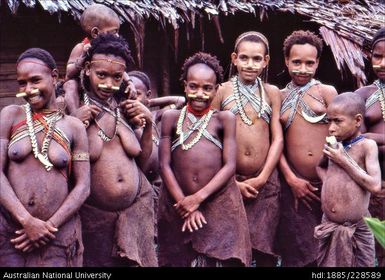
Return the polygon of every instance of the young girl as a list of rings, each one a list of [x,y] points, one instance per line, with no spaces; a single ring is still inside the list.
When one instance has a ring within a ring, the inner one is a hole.
[[[218,112],[210,107],[211,102],[222,79],[222,68],[216,58],[206,53],[198,53],[185,61],[182,70],[182,78],[188,103],[182,110],[169,110],[164,113],[162,120],[160,151],[161,174],[165,185],[161,193],[159,204],[158,237],[159,243],[159,265],[164,266],[249,266],[251,258],[251,248],[246,216],[239,191],[234,181],[236,144],[235,139],[235,119],[232,113],[226,112]]]
[[[237,125],[236,136],[238,146],[237,153],[236,174],[237,184],[243,196],[247,214],[253,250],[253,257],[256,266],[275,266],[277,259],[274,243],[279,217],[279,196],[280,190],[278,176],[276,168],[283,146],[282,128],[279,121],[280,95],[278,88],[263,82],[260,77],[267,74],[267,70],[269,59],[269,46],[266,37],[258,32],[251,31],[241,34],[235,42],[234,52],[231,54],[232,62],[236,69],[237,74],[232,76],[230,80],[219,87],[218,93],[213,102],[213,108],[224,110],[229,110],[236,115],[236,121]]]
[[[325,142],[325,138],[328,134],[328,123],[326,114],[327,106],[337,94],[335,88],[321,83],[313,78],[317,69],[322,50],[322,40],[312,32],[299,30],[294,32],[284,40],[284,48],[285,62],[292,80],[282,91],[281,123],[285,131],[285,149],[280,160],[280,168],[283,175],[282,181],[281,216],[279,230],[280,252],[283,266],[297,266],[316,265],[317,242],[313,236],[314,227],[320,223],[322,214],[319,195],[322,184],[316,172],[316,167],[322,155],[322,149]]]
[[[102,34],[93,40],[85,61],[83,104],[77,111],[78,117],[89,122],[87,132],[90,145],[91,177],[91,195],[81,209],[84,243],[85,248],[84,257],[85,266],[157,266],[154,242],[154,219],[153,200],[151,187],[142,172],[137,165],[136,160],[146,160],[151,153],[152,145],[152,139],[151,112],[137,100],[127,100],[118,105],[113,95],[118,92],[123,81],[123,76],[130,61],[130,51],[125,40],[110,34]],[[140,113],[146,121],[144,125],[142,137],[138,140],[131,126],[127,123],[128,119]]]

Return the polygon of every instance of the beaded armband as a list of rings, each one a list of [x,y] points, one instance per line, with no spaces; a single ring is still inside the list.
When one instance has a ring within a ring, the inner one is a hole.
[[[74,153],[72,156],[72,161],[89,161],[89,153],[84,152],[80,152],[78,153]]]

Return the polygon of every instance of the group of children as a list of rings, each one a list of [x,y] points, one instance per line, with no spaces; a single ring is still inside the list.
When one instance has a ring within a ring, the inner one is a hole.
[[[337,94],[335,88],[314,79],[322,51],[322,40],[311,31],[295,31],[284,41],[284,57],[292,81],[282,90],[266,82],[270,56],[268,39],[262,34],[254,31],[243,33],[237,38],[231,58],[230,80],[223,82],[223,69],[215,56],[200,51],[185,60],[181,76],[186,97],[175,96],[152,98],[150,80],[144,72],[126,70],[133,63],[127,43],[119,35],[119,17],[105,5],[95,4],[85,10],[80,23],[89,36],[74,48],[70,56],[62,96],[56,97],[57,72],[55,62],[50,54],[40,49],[29,49],[19,57],[17,64],[17,80],[27,104],[22,106],[12,105],[3,109],[0,116],[1,170],[0,223],[1,243],[0,266],[176,266],[211,267],[234,266],[276,266],[279,257],[283,266],[374,266],[375,256],[374,237],[362,219],[371,214],[384,219],[384,172],[380,167],[384,154],[385,28],[378,31],[373,40],[372,65],[378,79],[374,84],[352,92]],[[376,247],[379,266],[385,266],[383,248]],[[329,135],[335,137],[335,143],[325,143]],[[162,109],[150,111],[156,105]]]

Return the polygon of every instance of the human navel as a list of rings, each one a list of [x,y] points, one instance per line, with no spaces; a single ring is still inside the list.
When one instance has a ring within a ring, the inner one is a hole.
[[[251,155],[250,151],[246,151],[245,154],[246,156],[250,156]]]
[[[307,154],[309,156],[313,156],[313,154],[310,150]]]
[[[197,176],[193,176],[192,179],[194,182],[198,182],[198,177]]]
[[[333,213],[337,212],[336,211],[334,207],[331,209],[332,214]]]
[[[34,198],[35,197],[31,197],[29,201],[28,202],[29,207],[30,206],[34,206],[35,203]]]

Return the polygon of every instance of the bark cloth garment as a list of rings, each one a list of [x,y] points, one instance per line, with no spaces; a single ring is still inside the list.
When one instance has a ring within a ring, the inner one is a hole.
[[[187,231],[182,232],[183,218],[182,220],[173,207],[174,201],[171,197],[166,187],[162,189],[159,200],[158,240],[159,244],[159,266],[191,266],[193,261],[200,255],[205,255],[210,258],[214,258],[218,260],[232,260],[238,262],[238,266],[249,266],[251,261],[251,246],[250,237],[248,229],[247,219],[240,192],[237,187],[234,178],[231,178],[227,185],[211,196],[204,202],[200,206],[200,210],[206,219],[207,223],[200,229],[191,233]]]
[[[81,267],[83,262],[83,247],[80,218],[78,214],[74,215],[65,223],[59,227],[59,231],[55,234],[56,238],[43,247],[34,249],[31,253],[22,253],[13,247],[15,246],[9,241],[16,237],[15,232],[23,227],[17,223],[6,209],[0,205],[0,266],[5,267]]]
[[[322,223],[315,228],[313,236],[319,240],[319,247],[317,259],[317,263],[319,267],[374,267],[375,253],[374,237],[362,217],[358,222],[353,224],[347,222],[343,224],[339,224],[331,221],[324,215],[322,218]]]
[[[298,212],[295,211],[294,204],[294,197],[290,187],[282,176],[280,176],[281,188],[281,213],[277,235],[278,249],[282,259],[282,266],[301,267],[316,262],[318,244],[313,235],[314,231],[314,227],[320,224],[322,216],[321,203],[313,200],[310,204],[312,210],[309,210],[300,200],[298,203]],[[313,193],[320,197],[322,182],[318,182],[309,182],[315,187],[319,190]]]
[[[83,238],[85,247],[84,258],[84,266],[98,267],[121,266],[130,266],[153,267],[157,266],[157,261],[154,242],[154,220],[153,197],[151,186],[141,171],[140,173],[140,184],[138,193],[133,203],[127,208],[123,210],[113,212],[102,210],[87,204],[83,205],[80,211],[83,228]]]
[[[252,248],[266,254],[269,254],[277,257],[278,256],[275,249],[275,239],[280,216],[280,184],[277,170],[275,169],[272,173],[267,182],[260,190],[256,199],[252,199],[244,200],[244,204],[247,215],[251,240]],[[248,176],[248,178],[243,176],[237,175],[237,180],[243,181],[249,178],[256,177],[258,174],[254,176]]]
[[[371,196],[369,206],[369,211],[372,217],[377,218],[381,221],[385,221],[385,198],[384,194],[380,195],[371,194]],[[375,240],[376,256],[378,260],[378,265],[381,267],[385,267],[385,248],[382,247],[377,240]]]

